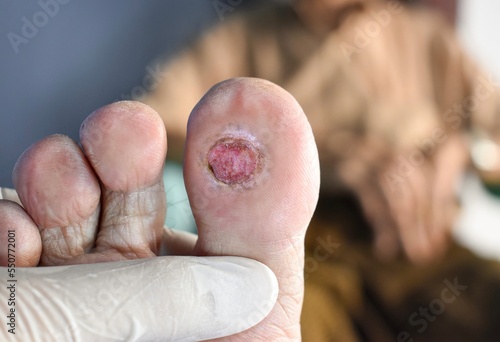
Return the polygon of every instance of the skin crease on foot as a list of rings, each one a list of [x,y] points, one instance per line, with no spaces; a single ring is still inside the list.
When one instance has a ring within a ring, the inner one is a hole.
[[[162,170],[167,146],[163,122],[151,108],[136,102],[118,102],[96,110],[83,122],[80,133],[81,147],[65,136],[51,136],[33,145],[21,156],[14,170],[14,183],[22,205],[0,199],[0,240],[2,246],[7,245],[8,230],[15,230],[18,285],[27,284],[18,296],[23,305],[18,314],[23,316],[24,328],[19,324],[18,332],[29,338],[42,331],[50,337],[50,331],[68,331],[68,340],[91,336],[97,340],[122,339],[144,341],[169,340],[199,340],[225,336],[224,341],[300,341],[300,315],[303,297],[304,235],[317,203],[319,188],[319,165],[316,147],[310,126],[300,107],[292,96],[274,84],[259,79],[239,78],[225,81],[214,86],[200,101],[191,114],[188,125],[184,167],[186,187],[199,232],[198,238],[162,227],[166,204],[162,181]],[[8,293],[3,286],[0,290],[0,309],[5,313]],[[7,250],[0,250],[0,265],[8,265]],[[69,265],[77,266],[26,268],[21,267]],[[164,256],[162,250],[180,256]],[[225,142],[224,148],[218,148],[217,142]]]

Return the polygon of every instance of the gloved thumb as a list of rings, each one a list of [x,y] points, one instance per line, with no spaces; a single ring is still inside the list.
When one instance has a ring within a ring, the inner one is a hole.
[[[278,292],[277,280],[271,270],[257,261],[236,257],[175,257],[169,256],[149,259],[82,265],[30,268],[16,268],[12,278],[10,268],[0,268],[3,280],[0,290],[0,310],[4,322],[0,334],[0,340],[6,341],[196,341],[226,336],[246,330],[261,321],[274,306]]]

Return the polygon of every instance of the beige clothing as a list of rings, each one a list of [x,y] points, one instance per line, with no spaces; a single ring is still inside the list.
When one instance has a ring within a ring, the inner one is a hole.
[[[237,16],[207,33],[191,47],[183,51],[166,65],[166,76],[158,88],[145,101],[158,111],[165,120],[169,135],[170,157],[181,159],[187,119],[190,111],[205,92],[214,84],[230,77],[245,76],[264,78],[276,83],[292,93],[302,106],[312,125],[319,149],[322,169],[322,185],[334,189],[344,183],[338,174],[343,162],[354,158],[357,152],[369,145],[375,161],[383,157],[374,153],[373,142],[380,145],[380,153],[397,148],[410,149],[430,138],[442,127],[453,133],[474,123],[476,127],[489,131],[500,126],[497,91],[492,81],[481,73],[463,52],[451,28],[435,14],[416,9],[408,10],[393,2],[372,1],[365,8],[351,11],[349,15],[343,16],[338,28],[328,34],[319,35],[309,30],[291,8],[270,7],[245,15]],[[437,138],[436,146],[442,142]]]

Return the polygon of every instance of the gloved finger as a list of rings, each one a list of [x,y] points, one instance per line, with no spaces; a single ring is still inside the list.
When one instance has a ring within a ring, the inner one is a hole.
[[[0,312],[7,313],[7,325],[0,329],[0,340],[5,341],[196,341],[221,337],[237,333],[253,326],[262,320],[274,306],[278,291],[277,279],[268,267],[254,260],[236,257],[157,257],[155,258],[120,262],[37,268],[17,268],[13,277],[8,277],[6,285],[0,288]],[[8,275],[10,271],[5,268],[0,268],[1,275]]]
[[[15,189],[6,188],[4,187],[0,187],[0,199],[3,199],[12,201],[17,203],[22,206],[20,199]]]

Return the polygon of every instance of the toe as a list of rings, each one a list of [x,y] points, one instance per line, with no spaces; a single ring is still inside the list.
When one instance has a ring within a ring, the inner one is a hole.
[[[138,102],[122,101],[105,106],[92,113],[81,126],[80,135],[82,146],[87,157],[102,183],[102,213],[95,251],[99,253],[115,253],[127,258],[149,257],[158,254],[163,234],[166,200],[162,180],[162,174],[166,151],[166,134],[164,125],[157,113],[149,107]]]
[[[41,256],[42,246],[40,235],[37,226],[23,208],[16,203],[6,200],[0,200],[0,244],[3,248],[0,251],[0,266],[6,266],[10,268],[13,263],[17,267],[33,267],[38,265]]]
[[[94,241],[95,229],[99,215],[99,206],[100,188],[92,169],[77,144],[68,137],[60,135],[52,135],[31,146],[19,159],[14,169],[13,176],[14,183],[20,199],[25,209],[39,228],[43,246],[41,264],[48,265],[55,265],[60,264],[85,253],[93,247]]]
[[[304,235],[316,205],[319,188],[319,166],[316,147],[310,126],[300,107],[290,94],[272,83],[256,79],[233,79],[221,83],[213,87],[196,106],[189,119],[184,170],[187,190],[199,232],[197,253],[203,255],[232,255],[252,258],[264,263],[271,268],[278,278],[280,289],[277,303],[267,318],[257,326],[236,338],[247,340],[260,340],[300,339],[300,329],[299,324],[303,292],[303,281]],[[264,307],[269,303],[255,303]]]

